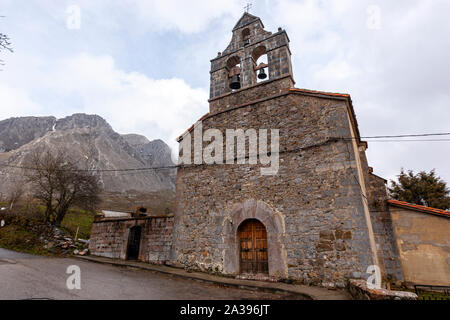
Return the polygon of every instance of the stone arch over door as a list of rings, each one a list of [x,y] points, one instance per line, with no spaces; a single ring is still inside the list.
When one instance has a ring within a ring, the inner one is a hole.
[[[233,207],[229,216],[224,220],[223,225],[222,232],[225,248],[223,252],[224,268],[224,273],[229,274],[239,274],[239,256],[238,227],[246,220],[251,219],[255,219],[259,221],[265,226],[267,233],[267,240],[269,275],[279,278],[283,278],[287,277],[286,251],[281,240],[285,232],[284,219],[282,215],[271,208],[262,201],[250,199],[238,204]]]

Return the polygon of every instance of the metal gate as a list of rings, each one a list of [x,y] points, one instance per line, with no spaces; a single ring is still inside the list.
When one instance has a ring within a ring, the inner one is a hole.
[[[128,243],[127,256],[128,261],[129,260],[137,260],[139,257],[139,252],[141,236],[141,227],[137,226],[130,228]]]
[[[415,291],[415,292],[418,296],[419,300],[450,300],[450,287],[448,286],[423,285],[414,285]]]
[[[243,222],[240,226],[238,230],[240,253],[240,273],[261,274],[268,274],[268,263],[267,240],[267,234],[266,229],[262,223],[255,219],[250,219]]]

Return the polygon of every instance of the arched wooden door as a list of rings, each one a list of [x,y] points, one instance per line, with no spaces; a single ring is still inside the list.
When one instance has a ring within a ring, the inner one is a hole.
[[[129,234],[128,242],[127,255],[127,259],[130,260],[136,260],[139,258],[139,254],[141,235],[141,227],[139,226],[135,226],[130,229]]]
[[[239,226],[238,230],[240,265],[240,273],[246,273],[257,274],[259,273],[268,274],[268,263],[267,240],[267,234],[265,226],[262,223],[255,219],[250,219],[245,221]]]

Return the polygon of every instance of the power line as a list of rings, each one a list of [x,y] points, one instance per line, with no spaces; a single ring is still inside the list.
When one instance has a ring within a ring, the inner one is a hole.
[[[87,172],[114,172],[135,171],[144,171],[148,170],[169,169],[176,168],[179,166],[175,165],[170,166],[152,167],[136,168],[114,169],[85,169],[63,170],[58,170],[56,171],[60,171]],[[0,166],[28,170],[39,170],[37,169],[38,168],[13,165],[4,164],[0,164]]]
[[[153,170],[175,169],[181,166],[179,165],[171,165],[169,166],[150,167],[136,168],[112,169],[81,169],[71,170],[69,171],[88,172],[139,172]],[[375,136],[361,137],[361,139],[380,139],[395,138],[418,137],[445,136],[450,136],[450,133],[427,133],[423,134],[418,134],[396,135]],[[446,142],[450,141],[450,139],[406,139],[398,140],[391,139],[387,140],[374,140],[370,142]],[[37,168],[5,164],[0,163],[0,167],[7,167],[20,169],[27,170],[38,170]],[[294,152],[299,151],[323,144],[323,142],[315,145],[297,148],[290,150],[285,150],[278,153]],[[350,140],[359,139],[356,137],[336,137],[327,139],[325,143],[332,141],[345,140]]]
[[[450,136],[450,133],[427,133],[423,134],[415,134],[395,135],[391,135],[379,136],[375,136],[361,137],[361,139],[373,139],[392,138],[397,138],[416,137],[421,137],[440,136]]]
[[[441,142],[450,141],[450,139],[401,139],[403,140],[397,139],[393,139],[391,140],[378,140],[370,141],[371,143],[376,142]]]
[[[168,166],[135,168],[117,169],[80,169],[66,170],[60,169],[56,171],[89,172],[134,172],[151,170],[166,169],[174,169],[179,167],[194,166],[200,166],[205,164],[201,163],[202,164],[174,165]],[[300,151],[316,147],[321,146],[330,142],[335,141],[342,140],[342,138],[328,138],[328,136],[325,140],[315,144],[302,147],[296,148],[289,150],[283,150],[277,153],[281,154]],[[28,170],[40,170],[40,169],[33,167],[18,166],[16,165],[0,164],[0,166]],[[234,156],[233,162],[248,158],[248,156],[238,158]],[[260,157],[262,154],[255,155]],[[272,154],[274,153],[270,152]],[[223,163],[226,164],[226,162]]]

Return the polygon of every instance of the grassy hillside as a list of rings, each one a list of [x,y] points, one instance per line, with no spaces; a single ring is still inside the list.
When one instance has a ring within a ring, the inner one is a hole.
[[[25,207],[18,208],[13,218],[6,213],[0,211],[0,219],[4,219],[6,223],[4,227],[0,227],[0,247],[13,250],[32,254],[45,255],[54,255],[59,254],[53,250],[48,250],[44,248],[45,243],[40,234],[43,230],[42,223],[39,218],[40,214],[45,208],[41,206]],[[74,237],[78,228],[78,238],[85,239],[89,239],[92,225],[94,218],[94,214],[77,209],[70,209],[62,223],[61,229]],[[31,209],[34,214],[29,214]],[[3,205],[0,202],[0,207]]]
[[[71,209],[66,215],[62,223],[62,227],[74,237],[79,226],[78,238],[85,239],[89,239],[91,231],[93,220],[94,222],[94,214],[83,210],[75,209]]]
[[[53,255],[53,253],[44,248],[45,243],[39,238],[39,236],[20,225],[8,224],[1,228],[0,229],[0,247],[12,250],[31,254],[42,255]]]

